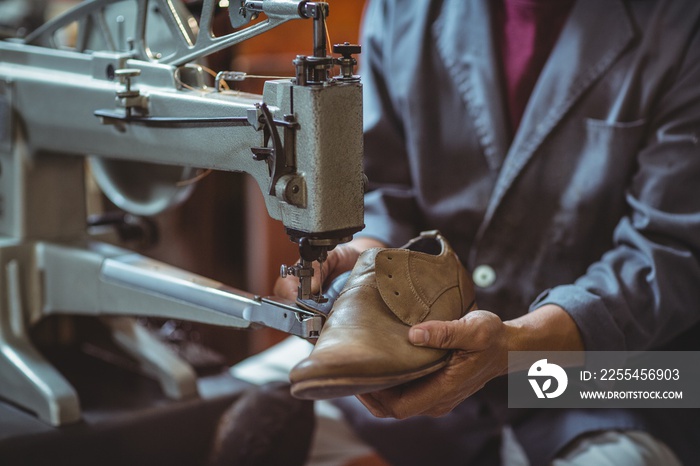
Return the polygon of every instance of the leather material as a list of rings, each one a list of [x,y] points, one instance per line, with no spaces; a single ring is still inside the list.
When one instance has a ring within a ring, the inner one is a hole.
[[[363,393],[406,382],[434,371],[446,364],[449,351],[415,346],[408,341],[408,332],[411,326],[426,320],[457,320],[474,307],[474,290],[470,277],[445,239],[438,232],[426,232],[403,248],[371,249],[361,254],[343,290],[340,294],[310,356],[293,368],[290,374],[293,395],[303,398],[319,399]]]

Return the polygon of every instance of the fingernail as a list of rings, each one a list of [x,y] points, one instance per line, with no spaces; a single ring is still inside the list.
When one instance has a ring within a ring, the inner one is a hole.
[[[409,331],[409,339],[412,344],[419,346],[426,345],[429,341],[429,333],[427,330],[419,328],[414,328]]]

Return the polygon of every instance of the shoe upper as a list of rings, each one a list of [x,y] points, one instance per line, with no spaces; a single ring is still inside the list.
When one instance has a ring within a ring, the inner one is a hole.
[[[411,326],[426,320],[457,320],[474,306],[474,289],[470,277],[445,239],[438,232],[428,232],[407,244],[404,248],[370,249],[361,254],[348,280],[334,305],[311,355],[291,370],[290,379],[295,382],[317,378],[340,377],[376,377],[407,373],[429,366],[447,355],[445,350],[413,346],[408,340],[408,331]]]

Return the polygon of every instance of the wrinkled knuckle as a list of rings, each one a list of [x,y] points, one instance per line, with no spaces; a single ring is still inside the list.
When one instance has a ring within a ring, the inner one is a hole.
[[[329,274],[335,267],[337,261],[336,261],[332,259],[330,255],[329,258],[321,264],[320,269],[321,272],[325,274]]]
[[[447,325],[442,325],[435,329],[434,333],[435,337],[435,342],[438,347],[448,348],[453,346],[454,342],[454,332],[452,332],[452,327]]]
[[[358,250],[352,246],[346,245],[342,245],[335,249],[336,253],[334,256],[335,260],[336,258],[335,265],[340,266],[344,269],[351,269],[354,265],[358,258],[360,254]]]

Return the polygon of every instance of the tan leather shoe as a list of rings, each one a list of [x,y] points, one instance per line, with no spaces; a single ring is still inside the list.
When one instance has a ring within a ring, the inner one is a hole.
[[[398,385],[434,372],[446,364],[450,351],[414,346],[407,340],[410,326],[428,320],[456,320],[475,307],[474,288],[470,277],[445,239],[436,231],[423,233],[402,248],[370,249],[361,254],[343,290],[337,300],[310,356],[295,366],[290,373],[292,396],[304,399],[322,399],[366,393]]]

